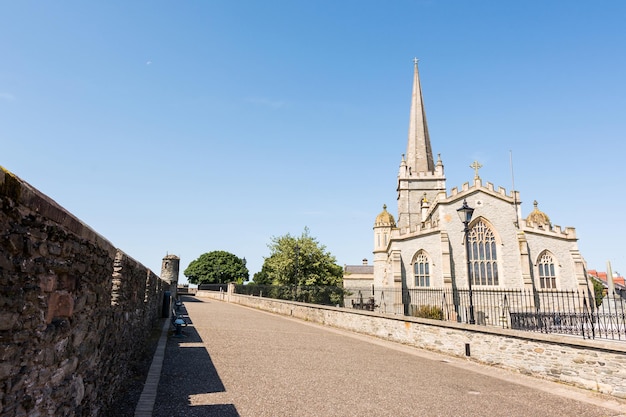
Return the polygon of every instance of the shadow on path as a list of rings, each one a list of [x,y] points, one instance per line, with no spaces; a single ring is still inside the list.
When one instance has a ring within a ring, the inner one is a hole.
[[[239,417],[239,414],[233,404],[191,405],[190,396],[201,394],[207,394],[225,392],[225,388],[201,339],[194,327],[183,304],[176,313],[184,319],[187,324],[183,329],[182,337],[177,336],[173,329],[168,336],[163,366],[152,417],[193,416],[212,416]],[[197,301],[190,297],[184,297],[183,302],[192,302]]]

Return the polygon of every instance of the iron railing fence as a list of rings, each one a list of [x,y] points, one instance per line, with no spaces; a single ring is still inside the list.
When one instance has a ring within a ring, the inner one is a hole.
[[[529,331],[576,335],[588,338],[602,338],[618,340],[626,340],[626,303],[619,293],[606,294],[602,300],[596,300],[590,291],[542,291],[519,289],[478,289],[471,292],[471,304],[469,289],[433,288],[417,289],[375,289],[363,288],[375,294],[380,293],[380,300],[397,300],[401,303],[405,315],[469,323],[470,319],[470,305],[473,305],[475,321],[477,325],[487,325]]]
[[[374,311],[402,313],[411,316],[466,323],[470,322],[470,303],[473,307],[476,325],[496,326],[527,331],[575,335],[587,338],[602,338],[626,341],[626,301],[617,293],[605,295],[604,300],[596,300],[590,291],[542,291],[519,289],[473,289],[471,299],[469,289],[445,288],[394,289],[370,286],[355,288],[348,288],[321,286],[286,286],[251,284],[235,286],[235,293],[264,297]],[[222,290],[217,286],[211,286],[215,290]]]
[[[229,284],[225,283],[227,284],[202,284],[198,285],[198,290],[210,291],[227,292]]]
[[[344,294],[344,305],[347,307],[351,307],[356,309],[360,309],[373,311],[380,306],[380,297],[378,297],[378,301],[377,303],[376,291],[373,285],[369,287],[357,288],[346,288]]]
[[[235,292],[241,294],[302,302],[309,303],[342,307],[344,306],[344,295],[346,292],[345,288],[330,286],[301,286],[291,285],[287,286],[267,285],[260,285],[252,283],[244,285],[239,284],[235,286]]]

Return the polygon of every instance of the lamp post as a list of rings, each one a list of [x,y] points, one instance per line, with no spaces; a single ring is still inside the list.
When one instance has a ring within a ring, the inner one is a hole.
[[[294,280],[293,295],[293,299],[295,302],[297,295],[298,280],[299,268],[299,255],[300,249],[298,244],[296,241],[295,248],[295,269]]]
[[[472,283],[473,279],[472,275],[470,259],[469,238],[469,224],[471,221],[474,209],[468,206],[466,201],[464,198],[463,204],[461,208],[457,209],[457,212],[461,221],[464,225],[464,236],[466,253],[467,271],[467,276],[469,287],[470,314],[469,323],[471,324],[475,324],[474,308],[473,303]]]

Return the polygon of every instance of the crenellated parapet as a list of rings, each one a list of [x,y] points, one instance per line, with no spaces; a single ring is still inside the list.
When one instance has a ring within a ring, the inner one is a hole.
[[[400,179],[404,179],[408,180],[415,179],[434,179],[436,180],[442,178],[443,174],[439,172],[412,172],[410,168],[405,166],[400,169],[398,177]]]
[[[570,240],[576,240],[577,238],[575,228],[571,227],[567,227],[563,228],[558,225],[546,225],[541,223],[537,223],[530,221],[524,220],[522,222],[521,229],[526,232],[530,232],[537,233]]]
[[[457,198],[461,194],[481,190],[486,192],[491,195],[507,198],[520,204],[520,198],[519,191],[512,190],[507,194],[506,188],[500,186],[496,188],[493,183],[487,182],[483,185],[482,179],[478,178],[473,180],[473,185],[470,186],[470,182],[465,182],[460,189],[457,187],[452,188],[445,198]]]
[[[439,220],[437,216],[431,216],[428,220],[420,224],[416,224],[412,225],[402,228],[397,228],[393,229],[391,235],[392,239],[401,237],[405,237],[414,236],[431,233],[438,232],[440,231]]]

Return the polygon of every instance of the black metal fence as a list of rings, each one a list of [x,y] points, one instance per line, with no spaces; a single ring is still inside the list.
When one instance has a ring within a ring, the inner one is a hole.
[[[201,284],[198,286],[198,290],[209,291],[227,292],[229,284]]]
[[[380,290],[369,288],[363,289],[375,294],[380,292],[382,298],[400,300],[406,315],[469,323],[470,319],[470,306],[473,306],[476,325],[489,325],[528,331],[576,335],[588,338],[604,338],[618,340],[626,340],[626,300],[617,292],[605,295],[602,300],[596,300],[590,291],[538,291],[517,289],[505,290],[473,290],[470,298],[470,291],[466,289],[428,289]]]
[[[249,284],[245,285],[235,285],[235,292],[241,294],[272,298],[324,305],[328,305],[344,307],[344,295],[346,292],[345,288],[329,286],[283,286]]]
[[[374,311],[393,312],[402,312],[406,315],[466,323],[470,323],[470,305],[473,306],[475,323],[479,325],[492,326],[528,331],[575,335],[587,338],[603,338],[617,340],[626,340],[626,301],[618,292],[605,295],[603,300],[596,300],[590,291],[538,291],[518,289],[500,290],[472,290],[471,297],[468,289],[443,288],[407,289],[378,288],[373,286],[357,288],[287,286],[249,285],[236,285],[235,291],[241,294]]]

